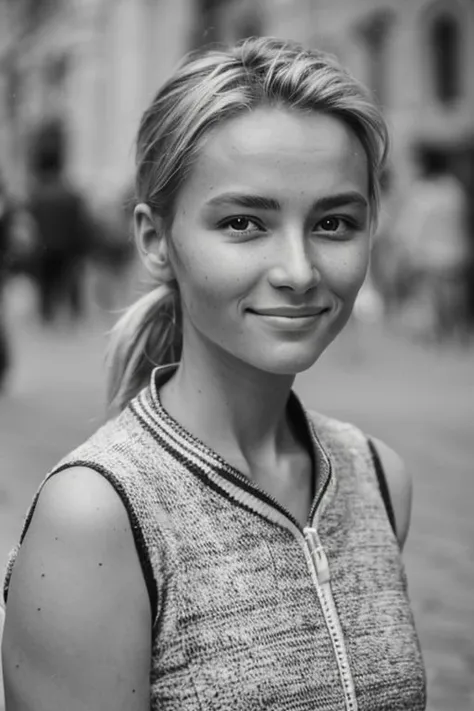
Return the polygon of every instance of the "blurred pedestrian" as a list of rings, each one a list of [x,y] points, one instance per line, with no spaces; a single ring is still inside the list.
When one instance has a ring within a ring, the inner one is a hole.
[[[119,200],[114,204],[112,209],[103,213],[98,221],[97,236],[91,256],[91,260],[95,268],[95,284],[94,293],[98,303],[102,308],[113,312],[130,304],[133,279],[135,270],[136,252],[133,236],[133,224],[134,188],[128,185]]]
[[[10,364],[10,347],[6,323],[4,292],[9,269],[9,262],[12,250],[12,223],[13,209],[11,200],[8,195],[6,188],[0,176],[0,394],[4,387]]]
[[[422,321],[421,328],[423,333],[439,342],[452,337],[466,337],[468,327],[468,300],[467,277],[470,258],[470,249],[467,226],[467,205],[464,191],[459,181],[449,170],[446,155],[440,150],[422,147],[418,151],[419,175],[410,189],[408,199],[402,210],[397,230],[400,241],[405,245],[406,269],[410,282],[410,299]]]
[[[391,172],[387,169],[383,173],[381,180],[381,201],[378,222],[371,253],[370,273],[374,286],[381,298],[384,318],[390,317],[398,311],[403,300],[406,289],[402,265],[402,249],[393,228],[395,222],[394,217],[395,212],[394,195]]]
[[[59,127],[54,123],[41,128],[35,136],[32,147],[31,160],[31,185],[28,203],[29,211],[35,223],[38,239],[36,255],[36,277],[39,294],[39,311],[43,322],[48,323],[53,321],[60,310],[66,306],[72,319],[76,320],[84,313],[84,272],[85,262],[93,236],[93,229],[83,197],[67,180],[64,174],[64,138]]]
[[[139,250],[157,285],[126,312],[113,331],[110,352],[111,396],[121,412],[52,471],[34,500],[19,547],[12,554],[5,585],[7,600],[3,651],[7,707],[66,709],[261,709],[315,711],[319,709],[425,709],[425,677],[400,552],[406,538],[410,513],[411,481],[399,457],[386,444],[368,437],[356,427],[307,410],[292,389],[296,374],[311,367],[346,324],[368,266],[372,226],[376,219],[378,177],[388,141],[383,118],[363,88],[329,56],[278,40],[260,37],[227,49],[207,49],[188,58],[165,84],[143,116],[138,135],[135,230]]]

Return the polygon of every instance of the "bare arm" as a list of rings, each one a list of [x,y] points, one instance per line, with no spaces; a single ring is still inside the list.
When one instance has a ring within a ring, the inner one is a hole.
[[[7,711],[144,711],[149,709],[149,675],[151,652],[151,617],[149,600],[125,508],[110,484],[96,472],[86,469],[71,469],[54,476],[44,487],[27,534],[16,561],[10,585],[2,650]]]
[[[392,503],[396,526],[397,536],[401,550],[403,550],[408,534],[410,525],[412,502],[412,479],[401,458],[397,453],[382,441],[372,436],[372,440],[377,450],[385,473]]]

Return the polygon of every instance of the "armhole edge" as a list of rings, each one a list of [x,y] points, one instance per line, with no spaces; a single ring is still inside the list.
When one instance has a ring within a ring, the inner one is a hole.
[[[157,585],[142,529],[128,495],[121,483],[111,471],[101,465],[85,460],[71,460],[55,469],[44,479],[35,495],[27,514],[20,537],[19,541],[13,549],[11,553],[17,555],[23,542],[34,514],[43,486],[49,479],[63,471],[75,467],[85,467],[94,471],[105,478],[110,484],[121,500],[125,508],[130,524],[131,530],[149,598],[151,610],[152,632],[155,628],[158,618],[158,590]],[[3,588],[3,600],[6,607],[10,582],[15,560],[8,562]]]
[[[380,493],[385,506],[387,516],[393,532],[398,542],[398,537],[396,524],[392,501],[386,475],[378,452],[374,443],[370,437],[367,440],[373,465],[377,478]]]

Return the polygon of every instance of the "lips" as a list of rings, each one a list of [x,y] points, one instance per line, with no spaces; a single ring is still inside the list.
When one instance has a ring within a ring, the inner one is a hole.
[[[311,318],[319,315],[325,311],[327,311],[327,307],[316,306],[311,307],[298,308],[292,307],[280,307],[257,309],[249,309],[249,311],[255,314],[263,316],[278,317],[297,319],[306,318]]]

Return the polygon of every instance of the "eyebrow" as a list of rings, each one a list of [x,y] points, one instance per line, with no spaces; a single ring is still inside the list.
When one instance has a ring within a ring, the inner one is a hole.
[[[213,207],[230,204],[245,208],[277,211],[281,211],[281,205],[279,201],[273,198],[258,195],[229,192],[217,196],[208,201],[207,206]],[[359,206],[364,208],[368,208],[368,201],[362,194],[356,191],[350,191],[331,195],[323,196],[315,200],[312,205],[312,211],[325,210],[354,205]]]

